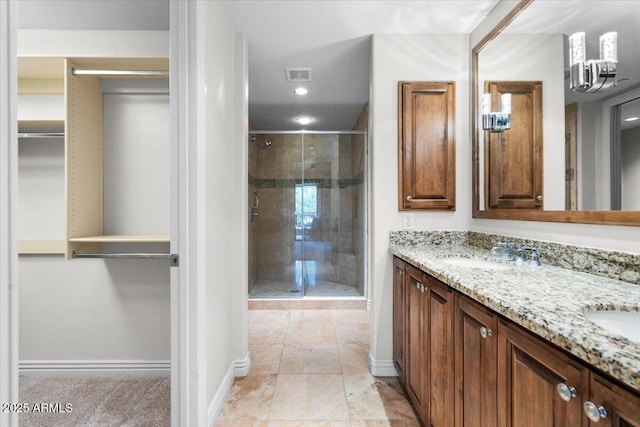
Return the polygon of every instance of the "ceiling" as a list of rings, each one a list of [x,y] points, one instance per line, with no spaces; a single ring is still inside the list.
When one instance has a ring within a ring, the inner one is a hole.
[[[352,128],[369,95],[370,57],[371,34],[380,33],[470,33],[491,10],[499,0],[437,0],[415,1],[392,0],[387,1],[343,0],[217,0],[223,4],[235,29],[246,34],[249,50],[249,113],[259,130],[289,130],[302,128],[292,119],[302,115],[313,117],[314,121],[305,129],[347,130]],[[18,29],[168,30],[169,26],[169,0],[19,0],[18,5]],[[293,94],[293,89],[299,86],[285,79],[286,67],[312,67],[312,81],[301,85],[309,90],[308,96],[300,97]]]
[[[370,57],[371,34],[380,33],[470,33],[496,4],[498,0],[426,1],[302,0],[298,1],[244,0],[227,0],[223,2],[235,27],[246,35],[249,49],[249,113],[258,130],[289,130],[303,128],[294,119],[305,114],[315,120],[304,129],[317,130],[348,130],[352,128],[369,95]],[[298,84],[287,81],[284,70],[289,67],[312,67],[312,82]],[[302,97],[295,95],[292,90],[299,86],[305,86],[310,92]]]

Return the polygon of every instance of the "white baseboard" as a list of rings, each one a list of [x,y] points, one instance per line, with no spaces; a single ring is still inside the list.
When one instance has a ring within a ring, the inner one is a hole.
[[[398,376],[397,372],[394,366],[393,360],[377,360],[369,353],[368,359],[369,369],[372,375],[378,377],[394,377]]]
[[[225,374],[207,410],[207,426],[213,427],[221,410],[226,402],[227,398],[235,377],[243,377],[248,375],[250,367],[250,358],[248,353],[245,358],[233,361]]]
[[[49,376],[72,377],[170,377],[171,363],[167,360],[155,360],[151,361],[143,360],[21,360],[19,363],[19,374],[29,376]]]

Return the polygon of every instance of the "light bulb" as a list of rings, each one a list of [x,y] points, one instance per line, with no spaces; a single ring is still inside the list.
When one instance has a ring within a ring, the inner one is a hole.
[[[585,33],[583,32],[578,32],[573,34],[569,38],[569,53],[570,57],[569,60],[570,66],[581,62],[585,62],[586,58]]]
[[[617,63],[617,32],[610,32],[602,35],[599,40],[600,44],[600,59],[611,62]]]
[[[304,116],[296,118],[296,121],[301,125],[306,125],[312,122],[312,118]]]
[[[308,91],[306,88],[300,87],[298,88],[296,88],[293,92],[297,95],[301,95],[299,96],[305,95],[309,92]]]

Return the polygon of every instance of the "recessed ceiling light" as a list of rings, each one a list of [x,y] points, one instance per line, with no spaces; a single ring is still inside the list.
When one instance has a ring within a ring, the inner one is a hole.
[[[306,125],[312,122],[313,120],[312,118],[304,116],[302,116],[295,119],[298,123],[302,125]]]
[[[309,92],[308,91],[307,89],[303,87],[295,88],[293,92],[297,95],[301,95],[299,96],[305,95]]]
[[[637,116],[633,117],[629,117],[623,120],[626,122],[630,122],[635,121],[640,119],[640,117]]]

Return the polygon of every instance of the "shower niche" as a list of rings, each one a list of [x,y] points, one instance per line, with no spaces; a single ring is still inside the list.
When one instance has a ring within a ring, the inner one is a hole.
[[[252,209],[249,216],[249,297],[253,299],[294,299],[308,297],[327,298],[360,298],[364,296],[365,163],[365,132],[252,132],[249,139],[249,205]]]

